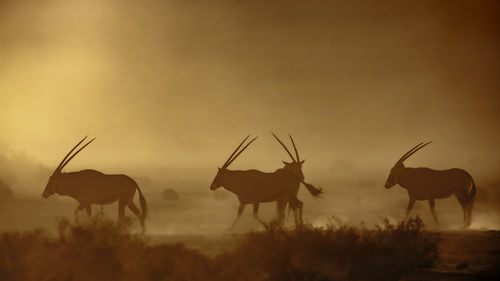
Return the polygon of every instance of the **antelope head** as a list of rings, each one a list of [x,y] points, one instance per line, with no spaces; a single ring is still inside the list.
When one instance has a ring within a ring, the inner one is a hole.
[[[421,143],[411,149],[406,153],[398,160],[390,171],[390,173],[385,184],[385,188],[389,189],[390,188],[397,184],[398,184],[398,176],[399,174],[405,167],[403,163],[404,161],[416,152],[432,142],[431,140],[430,142],[425,143],[425,144]]]
[[[249,142],[238,152],[240,148],[250,136],[249,134],[233,152],[226,161],[221,167],[218,167],[218,170],[216,175],[210,186],[210,190],[215,190],[221,187],[222,185],[222,179],[229,166],[246,148],[253,142],[258,138],[256,137],[254,138]]]
[[[293,162],[290,162],[282,161],[284,165],[285,165],[283,169],[284,169],[296,176],[300,181],[304,181],[304,176],[302,170],[302,164],[306,161],[304,160],[300,160],[298,152],[293,139],[290,134],[289,136],[291,141],[295,152],[296,158],[297,159],[295,159],[286,146],[273,132],[272,134],[276,140],[280,143],[291,158]]]
[[[56,192],[57,183],[60,175],[62,174],[62,170],[73,158],[75,156],[95,139],[95,138],[89,141],[72,155],[69,157],[72,152],[88,137],[86,135],[86,137],[82,139],[79,143],[72,148],[63,159],[53,173],[49,178],[48,182],[42,194],[43,198],[47,198]]]

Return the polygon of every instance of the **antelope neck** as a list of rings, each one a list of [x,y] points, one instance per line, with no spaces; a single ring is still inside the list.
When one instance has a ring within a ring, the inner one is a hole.
[[[394,179],[395,183],[400,185],[401,186],[399,179],[401,174],[406,168],[403,164],[403,166],[397,170],[394,176]]]
[[[222,172],[220,182],[221,186],[228,190],[232,190],[231,178],[233,170],[224,169]]]
[[[298,180],[302,182],[305,180],[301,180],[299,176],[298,176],[292,172],[290,172],[284,168],[280,168],[280,169],[275,170],[278,171],[286,173],[291,176],[296,178]]]
[[[65,174],[61,172],[54,180],[54,185],[53,183],[54,189],[54,193],[57,193],[61,195],[65,195],[63,190],[61,190],[62,185],[60,184],[62,180],[62,176],[66,175]]]

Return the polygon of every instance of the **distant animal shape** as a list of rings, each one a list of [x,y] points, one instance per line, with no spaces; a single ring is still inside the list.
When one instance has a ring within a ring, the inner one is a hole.
[[[237,196],[240,202],[237,213],[237,216],[231,228],[235,226],[247,204],[253,204],[253,215],[265,228],[268,225],[258,217],[259,203],[277,201],[278,221],[282,223],[284,216],[284,211],[287,203],[289,203],[294,212],[296,226],[302,223],[302,207],[303,203],[297,198],[297,193],[301,182],[307,185],[313,196],[318,196],[323,191],[315,188],[311,185],[304,183],[304,177],[302,173],[301,166],[304,161],[300,161],[294,144],[297,160],[295,160],[286,147],[275,135],[275,137],[285,148],[293,160],[293,162],[283,162],[286,166],[271,173],[267,173],[256,170],[231,170],[227,169],[232,162],[257,138],[253,139],[249,142],[240,150],[241,147],[250,136],[247,136],[234,151],[218,171],[210,187],[213,190],[223,187]]]
[[[144,231],[144,223],[147,213],[147,206],[146,201],[138,185],[133,179],[126,175],[120,174],[104,174],[98,171],[89,169],[75,172],[63,173],[62,170],[77,154],[94,140],[94,138],[88,142],[68,158],[68,156],[88,137],[85,137],[66,155],[50,177],[42,195],[45,199],[55,193],[62,195],[69,196],[77,200],[79,204],[74,213],[76,217],[78,210],[86,209],[88,215],[91,216],[91,204],[109,204],[118,201],[118,212],[120,220],[123,219],[126,205],[138,218]],[[138,191],[141,210],[134,204],[133,199],[136,190]]]
[[[464,212],[464,227],[469,227],[471,223],[471,214],[473,206],[473,202],[476,192],[476,186],[470,174],[464,170],[455,168],[444,170],[435,170],[427,168],[408,168],[404,166],[403,162],[413,154],[427,145],[432,142],[421,143],[414,147],[400,158],[391,170],[384,187],[388,189],[397,184],[408,190],[409,202],[405,215],[405,221],[412,209],[416,200],[428,200],[433,217],[438,224],[438,220],[435,211],[435,204],[434,200],[448,197],[453,194],[459,200]]]

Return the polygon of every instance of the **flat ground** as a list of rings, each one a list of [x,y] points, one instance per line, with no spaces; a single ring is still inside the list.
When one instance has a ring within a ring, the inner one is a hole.
[[[447,232],[436,232],[428,233],[439,240],[438,244],[439,256],[433,268],[424,272],[418,272],[404,280],[500,280],[500,231],[451,231]]]

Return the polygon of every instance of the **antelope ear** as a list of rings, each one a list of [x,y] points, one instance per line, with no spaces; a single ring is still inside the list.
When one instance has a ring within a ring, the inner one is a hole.
[[[304,160],[300,161],[300,164],[303,164],[305,162],[305,158]]]
[[[216,168],[220,171],[222,169],[219,167]]]
[[[290,162],[282,161],[284,163],[282,164],[288,165],[292,163]]]

